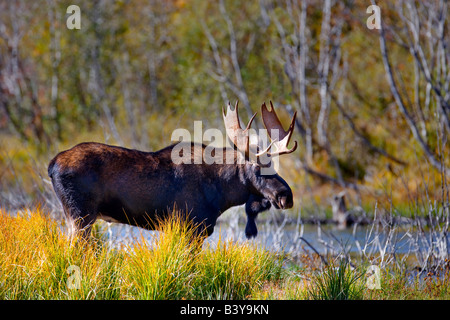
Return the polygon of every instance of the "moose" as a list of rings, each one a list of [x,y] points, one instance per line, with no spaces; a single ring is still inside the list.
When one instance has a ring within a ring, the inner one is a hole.
[[[245,130],[240,124],[237,101],[233,111],[229,102],[226,112],[222,109],[227,136],[235,146],[231,148],[222,148],[223,154],[230,153],[235,162],[206,164],[203,160],[195,159],[189,163],[175,163],[171,157],[174,147],[181,143],[185,147],[192,148],[191,157],[203,157],[193,149],[199,146],[204,154],[206,145],[182,141],[155,152],[147,152],[93,142],[84,142],[58,154],[49,163],[48,174],[51,179],[55,192],[63,206],[65,215],[72,232],[88,239],[93,224],[97,218],[110,222],[115,222],[137,226],[149,230],[154,230],[158,228],[155,221],[169,217],[177,210],[186,209],[185,217],[196,226],[196,235],[212,235],[218,216],[231,207],[245,204],[247,223],[245,230],[247,238],[256,237],[257,231],[255,219],[259,213],[268,209],[273,205],[276,209],[287,209],[293,207],[293,195],[288,183],[274,171],[270,174],[261,174],[262,169],[268,166],[274,157],[294,152],[297,147],[297,140],[291,150],[287,147],[294,131],[295,113],[287,131],[284,130],[272,104],[270,112],[265,103],[261,106],[262,118],[272,144],[264,150],[250,143],[248,132],[256,113],[252,116]],[[276,147],[275,152],[269,152],[269,147]],[[262,156],[270,160],[262,164]],[[240,155],[244,161],[237,161]]]

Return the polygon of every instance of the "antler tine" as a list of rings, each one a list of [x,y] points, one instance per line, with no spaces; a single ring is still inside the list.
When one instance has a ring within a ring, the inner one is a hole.
[[[236,102],[234,110],[231,110],[231,106],[230,102],[228,102],[226,115],[222,107],[224,121],[227,135],[236,147],[247,156],[249,155],[249,140],[248,131],[257,113],[255,113],[249,121],[247,126],[244,130],[240,123],[238,112],[238,100]]]
[[[264,124],[268,132],[270,138],[273,142],[272,143],[277,146],[277,151],[270,153],[268,151],[268,155],[273,156],[292,153],[296,150],[298,145],[296,140],[294,142],[294,146],[290,149],[288,149],[288,145],[292,136],[295,125],[295,121],[297,112],[294,113],[291,123],[287,131],[285,131],[277,115],[274,106],[270,100],[271,107],[271,111],[268,110],[266,105],[264,102],[261,108],[262,110],[262,116]],[[278,133],[278,137],[274,137],[273,130]]]

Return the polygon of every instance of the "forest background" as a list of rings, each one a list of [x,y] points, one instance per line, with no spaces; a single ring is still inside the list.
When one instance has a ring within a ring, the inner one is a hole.
[[[448,135],[450,131],[450,58],[447,1],[380,1],[381,29],[368,27],[370,1],[297,0],[219,1],[180,0],[88,1],[0,1],[0,207],[12,209],[42,205],[57,206],[46,171],[48,162],[58,152],[84,141],[97,141],[150,151],[158,150],[172,143],[171,134],[177,127],[193,131],[194,120],[203,120],[203,130],[216,127],[224,130],[221,109],[228,102],[240,101],[242,121],[246,122],[262,103],[272,101],[286,126],[294,111],[298,112],[295,136],[300,145],[293,155],[282,157],[280,173],[292,187],[296,206],[309,215],[322,215],[330,206],[330,199],[345,189],[350,206],[410,214],[415,206],[436,201],[448,206],[450,167]],[[81,15],[81,29],[68,29],[66,9],[73,4],[79,5]],[[255,127],[262,128],[262,122],[257,120]]]

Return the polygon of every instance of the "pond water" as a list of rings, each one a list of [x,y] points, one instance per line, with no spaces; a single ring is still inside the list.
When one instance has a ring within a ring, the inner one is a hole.
[[[219,218],[214,232],[205,242],[213,245],[221,239],[226,240],[230,239],[234,241],[251,241],[270,250],[279,251],[283,250],[292,254],[301,254],[306,250],[322,254],[333,253],[331,254],[347,253],[357,255],[374,256],[372,255],[384,256],[388,254],[401,255],[415,255],[419,260],[426,259],[427,255],[445,259],[448,255],[448,245],[450,238],[446,232],[419,232],[410,225],[400,225],[392,226],[380,224],[364,225],[354,225],[348,228],[340,228],[333,224],[322,225],[306,224],[302,223],[299,216],[297,220],[281,219],[272,212],[257,219],[258,233],[256,238],[247,240],[244,233],[246,220],[245,214],[240,209],[235,209]],[[152,242],[157,236],[158,232],[144,230],[140,228],[117,224],[105,224],[105,237],[113,247],[145,239]]]

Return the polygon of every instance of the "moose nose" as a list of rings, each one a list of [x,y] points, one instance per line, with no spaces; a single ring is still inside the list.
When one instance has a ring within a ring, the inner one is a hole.
[[[288,209],[293,207],[293,197],[290,195],[283,195],[278,198],[278,201],[280,208],[284,209]]]

